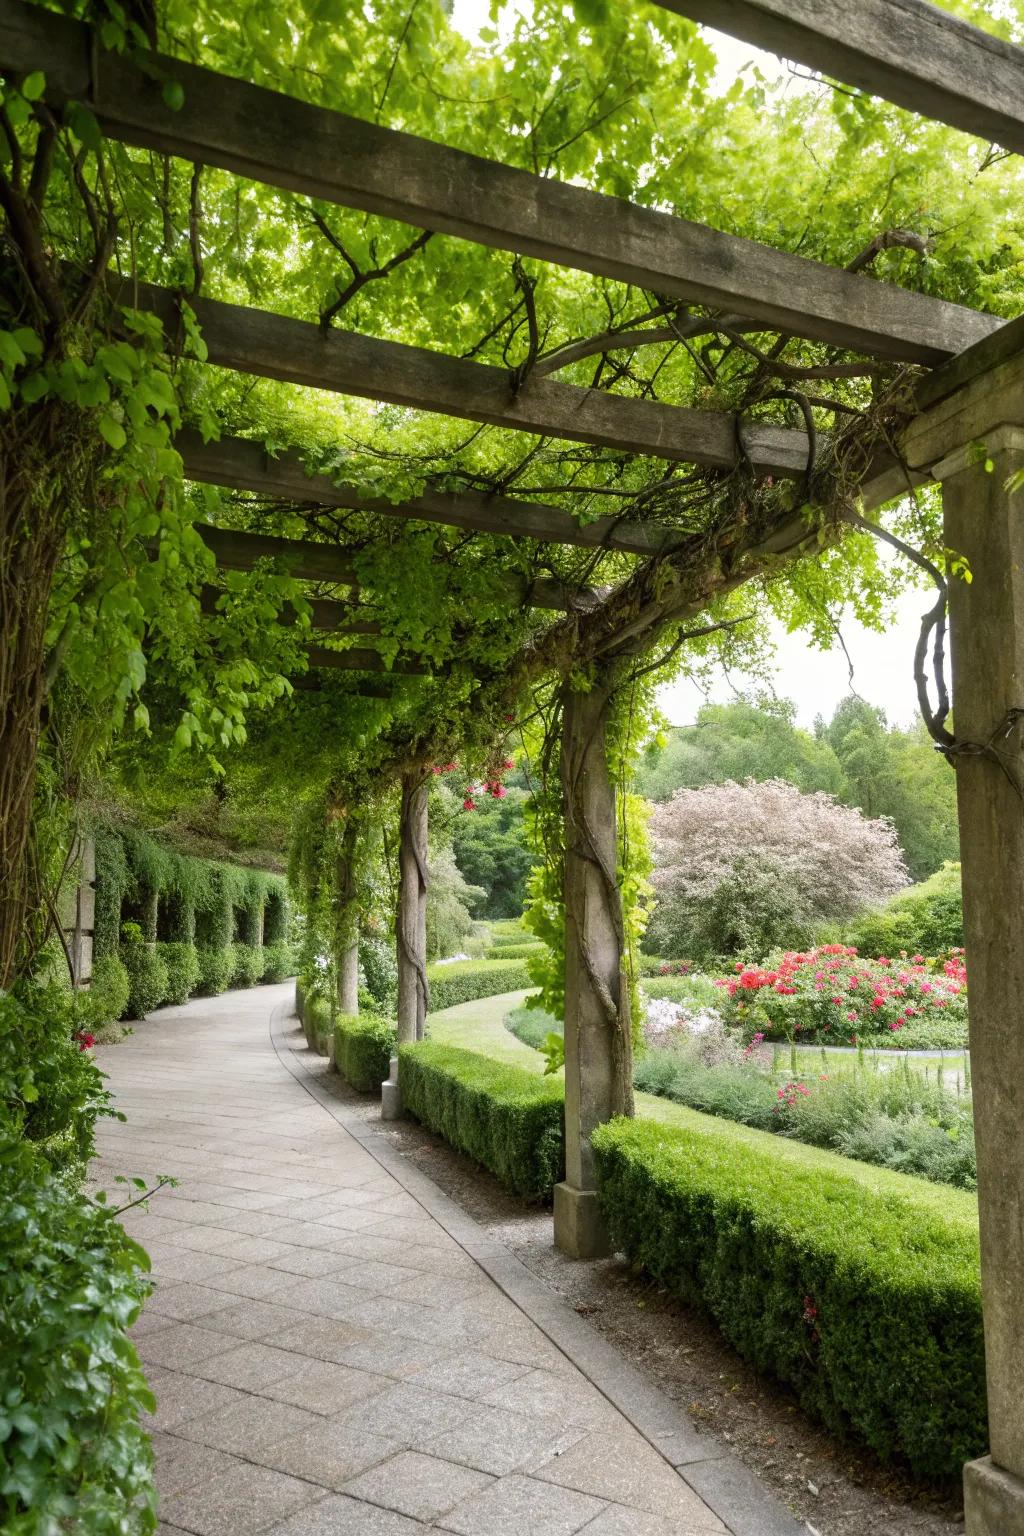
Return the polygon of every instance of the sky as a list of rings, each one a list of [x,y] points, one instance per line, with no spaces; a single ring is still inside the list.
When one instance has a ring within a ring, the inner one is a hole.
[[[849,662],[838,645],[828,653],[812,649],[801,634],[788,635],[780,624],[774,631],[776,652],[772,686],[778,696],[795,702],[799,724],[810,727],[818,713],[828,718],[842,698],[851,691],[850,662],[854,669],[852,688],[868,702],[884,709],[891,724],[909,725],[918,714],[912,672],[913,655],[922,615],[931,602],[927,593],[912,589],[900,600],[893,624],[884,635],[866,629],[851,618],[841,622],[842,636],[850,657]],[[760,689],[761,684],[734,672],[728,679],[723,672],[711,685],[707,695],[685,678],[665,685],[659,692],[658,703],[667,720],[676,725],[691,723],[704,699],[726,703],[746,687]],[[768,79],[787,73],[787,66],[776,57],[710,29],[704,29],[718,57],[717,81],[721,90],[726,90],[740,69],[754,60]],[[489,25],[489,0],[453,0],[452,23],[466,36],[474,39],[480,27]],[[791,77],[787,89],[804,90],[811,88],[803,79]],[[530,8],[530,0],[513,0],[516,8],[525,14]]]

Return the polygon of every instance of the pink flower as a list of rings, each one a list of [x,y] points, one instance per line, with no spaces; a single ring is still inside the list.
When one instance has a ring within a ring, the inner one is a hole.
[[[470,797],[466,797],[463,802],[463,809],[466,811],[471,811],[475,809],[475,801]]]

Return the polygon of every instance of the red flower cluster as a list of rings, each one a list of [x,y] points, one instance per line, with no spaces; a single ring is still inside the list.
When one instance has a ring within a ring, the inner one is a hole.
[[[684,961],[662,963],[659,967],[659,975],[666,976],[673,975],[684,976],[689,974],[692,968],[692,963]]]
[[[777,1098],[779,1102],[772,1108],[777,1112],[785,1108],[792,1108],[800,1097],[809,1097],[811,1090],[806,1084],[799,1082],[788,1082],[777,1090]]]
[[[79,1031],[75,1033],[74,1038],[79,1045],[79,1049],[83,1052],[93,1047],[95,1043],[95,1038],[92,1033],[85,1031]]]

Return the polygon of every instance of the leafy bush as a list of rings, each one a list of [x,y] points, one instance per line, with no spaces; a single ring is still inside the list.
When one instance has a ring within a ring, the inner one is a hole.
[[[145,943],[137,924],[127,923],[123,925],[120,957],[129,977],[129,993],[124,1017],[143,1020],[149,1012],[161,1004],[166,998],[169,981],[166,965],[154,947]]]
[[[100,1029],[120,1019],[124,1014],[128,1004],[130,989],[130,981],[127,970],[118,954],[109,952],[95,961],[87,996],[91,1024],[94,1029]]]
[[[329,1039],[333,1028],[334,1010],[329,1000],[319,995],[306,995],[303,1000],[302,1023],[307,1042],[311,1049],[323,1055],[328,1054]]]
[[[880,909],[863,914],[849,930],[849,941],[864,954],[894,956],[904,950],[909,954],[920,952],[929,956],[943,954],[964,946],[962,894],[959,863],[947,862],[927,880],[899,894]]]
[[[164,1001],[173,1004],[183,1004],[195,992],[201,977],[201,967],[195,946],[189,943],[162,943],[157,945],[157,953],[166,966],[168,978]]]
[[[563,1083],[463,1050],[427,1041],[399,1046],[400,1080],[403,1107],[430,1129],[494,1174],[504,1186],[531,1200],[549,1199],[554,1185],[564,1176]]]
[[[923,1480],[958,1480],[964,1463],[986,1449],[986,1404],[977,1227],[969,1200],[890,1174],[879,1190],[818,1153],[780,1163],[778,1144],[726,1127],[670,1129],[651,1122],[619,1120],[598,1128],[593,1137],[601,1206],[615,1246],[686,1302],[703,1304],[741,1355],[793,1388],[805,1409],[838,1434],[854,1431],[881,1459],[903,1461]]]
[[[156,1408],[135,1352],[124,1331],[137,1315],[148,1288],[141,1273],[150,1266],[144,1252],[128,1238],[112,1213],[82,1195],[76,1184],[55,1176],[37,1149],[9,1134],[0,1136],[0,1505],[5,1536],[49,1536],[58,1530],[88,1531],[91,1536],[126,1536],[155,1529],[151,1444],[139,1421],[140,1411]]]
[[[428,967],[431,1010],[439,1010],[477,999],[522,989],[531,986],[531,978],[525,960],[484,960],[459,962]]]
[[[279,941],[268,945],[261,950],[262,962],[262,982],[267,983],[278,983],[287,979],[295,974],[295,958],[292,948],[287,942]]]
[[[236,987],[249,987],[260,981],[263,968],[262,950],[256,946],[237,942],[231,948],[231,984]]]
[[[725,954],[764,953],[776,946],[795,947],[809,942],[818,923],[830,920],[846,921],[905,886],[907,878],[892,823],[869,819],[825,793],[804,794],[781,779],[761,782],[715,784],[699,790],[682,789],[654,809],[651,821],[655,854],[653,884],[660,900],[648,928],[649,942],[663,952],[701,961]]]
[[[109,1112],[110,1101],[97,1066],[84,1048],[92,1036],[81,1031],[89,1025],[88,995],[73,994],[53,982],[43,987],[22,984],[16,992],[0,992],[0,1134],[18,1136],[40,1144],[51,1163],[57,1167],[86,1162],[94,1150],[94,1127],[98,1116]]]
[[[537,1050],[542,1050],[547,1036],[552,1033],[561,1034],[564,1029],[563,1023],[542,1009],[524,1005],[511,1011],[504,1019],[505,1027],[523,1043]]]
[[[540,941],[534,941],[517,944],[494,944],[485,949],[483,957],[488,960],[496,960],[507,961],[523,959],[536,954],[545,947]]]
[[[231,984],[234,966],[234,957],[230,946],[200,946],[196,949],[200,973],[198,991],[203,995],[217,995],[226,991]]]
[[[702,974],[689,975],[657,975],[643,978],[641,992],[647,998],[659,1000],[666,999],[688,1005],[695,1009],[711,1008],[722,1009],[721,990],[717,987],[714,979]]]
[[[396,1048],[396,1027],[393,1022],[374,1015],[342,1015],[335,1022],[335,1065],[341,1076],[357,1091],[366,1093],[379,1092],[381,1083],[389,1076],[391,1057]]]
[[[966,971],[959,955],[936,967],[929,967],[920,954],[910,960],[862,959],[852,947],[829,945],[805,952],[783,954],[774,966],[737,966],[737,975],[720,983],[723,1014],[727,1023],[739,1025],[749,1039],[756,1032],[769,1039],[796,1038],[805,1043],[836,1043],[896,1035],[901,1045],[906,1026],[930,1022],[956,1023],[966,1032]]]
[[[518,945],[530,941],[531,935],[522,922],[521,918],[514,919],[500,919],[492,921],[488,924],[490,930],[492,945],[499,946],[506,944]]]
[[[397,965],[394,945],[375,935],[361,934],[359,944],[359,964],[366,986],[371,995],[378,1010],[384,1013],[391,1013],[396,1006],[398,978]]]

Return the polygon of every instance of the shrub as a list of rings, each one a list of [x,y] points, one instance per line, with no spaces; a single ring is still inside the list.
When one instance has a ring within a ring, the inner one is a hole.
[[[183,1004],[195,992],[201,977],[201,967],[195,946],[189,943],[162,943],[157,945],[157,953],[166,966],[168,977],[164,1000],[172,1004]]]
[[[491,934],[492,944],[498,946],[508,943],[517,945],[527,942],[531,939],[531,934],[524,926],[521,918],[515,919],[500,919],[489,922],[488,926]]]
[[[307,995],[303,1002],[302,1025],[310,1049],[327,1056],[330,1037],[333,1026],[333,1009],[330,1002],[322,996]]]
[[[523,959],[542,951],[545,947],[541,941],[518,943],[495,944],[485,949],[483,957],[488,960],[509,961]]]
[[[966,974],[961,957],[955,957],[939,967],[930,967],[919,954],[910,960],[862,959],[851,946],[830,945],[804,952],[783,954],[774,966],[737,966],[737,975],[719,983],[725,1022],[741,1026],[748,1038],[757,1032],[767,1039],[797,1038],[802,1042],[842,1043],[846,1041],[891,1036],[901,1041],[907,1026],[941,1021],[955,1023],[966,1029]]]
[[[394,945],[375,935],[365,934],[360,936],[359,947],[359,964],[368,990],[372,996],[376,1008],[385,1013],[393,1011],[397,1001],[398,972]]]
[[[391,1057],[396,1048],[396,1027],[394,1023],[375,1015],[342,1015],[335,1022],[335,1065],[341,1076],[358,1092],[379,1092],[381,1083],[389,1076]]]
[[[127,970],[118,954],[109,952],[95,961],[87,996],[91,1024],[94,1029],[100,1029],[120,1019],[127,1008],[130,991],[130,981]]]
[[[197,946],[197,958],[200,972],[198,990],[202,995],[217,995],[223,993],[231,984],[234,965],[234,957],[230,946]]]
[[[295,957],[291,946],[283,940],[267,945],[261,950],[262,964],[262,981],[267,984],[282,982],[295,974]]]
[[[169,980],[166,965],[154,947],[145,943],[137,925],[127,922],[123,927],[120,957],[129,977],[129,994],[124,1017],[143,1020],[147,1014],[166,999]]]
[[[511,1011],[505,1018],[504,1023],[506,1028],[523,1043],[537,1050],[542,1050],[547,1035],[551,1033],[562,1034],[564,1029],[563,1023],[542,1009],[524,1005]]]
[[[660,899],[648,929],[650,943],[664,952],[697,960],[730,953],[764,953],[773,946],[806,944],[820,921],[847,920],[899,890],[908,880],[892,824],[885,819],[872,821],[824,793],[805,794],[783,780],[712,785],[699,790],[679,789],[667,803],[655,806],[651,820],[655,854],[654,887]]]
[[[249,987],[260,981],[263,968],[262,950],[254,945],[238,943],[231,946],[231,984],[236,987]]]
[[[123,1329],[135,1319],[148,1289],[141,1272],[150,1267],[143,1251],[127,1237],[113,1214],[82,1195],[76,1184],[54,1176],[36,1147],[0,1134],[0,1401],[4,1426],[0,1449],[0,1496],[5,1536],[47,1536],[58,1529],[88,1531],[91,1536],[117,1536],[155,1529],[151,1444],[139,1421],[140,1411],[156,1409],[134,1349]]]
[[[532,983],[525,960],[484,960],[459,962],[428,967],[431,1010],[440,1010],[466,1002],[529,987]]]
[[[94,1149],[94,1126],[99,1116],[109,1112],[109,1099],[99,1069],[83,1047],[90,1037],[80,1032],[89,1026],[88,995],[74,994],[54,982],[42,987],[21,983],[16,992],[0,992],[0,1134],[16,1135],[39,1144],[55,1167],[87,1161]]]
[[[863,914],[849,930],[849,941],[865,954],[893,956],[904,950],[909,954],[939,955],[964,946],[960,864],[948,862],[925,881],[899,894],[880,909]]]
[[[564,1175],[563,1083],[463,1050],[427,1041],[399,1046],[402,1106],[431,1130],[490,1171],[506,1187],[531,1200],[549,1199],[553,1187]]]
[[[592,1137],[598,1172],[599,1198],[615,1246],[686,1302],[703,1304],[741,1355],[793,1388],[805,1409],[836,1433],[855,1432],[883,1460],[902,1460],[922,1479],[952,1481],[986,1446],[986,1407],[977,1228],[969,1205],[948,1205],[957,1197],[890,1174],[880,1190],[846,1172],[840,1162],[790,1159],[780,1167],[779,1148],[747,1132],[741,1142],[732,1128],[669,1129],[653,1123],[619,1120],[599,1128]]]

